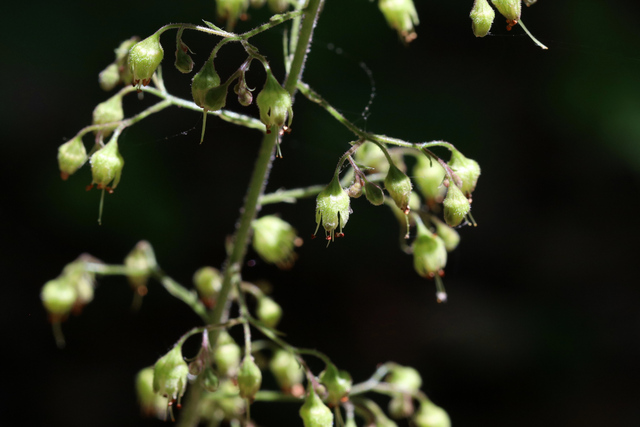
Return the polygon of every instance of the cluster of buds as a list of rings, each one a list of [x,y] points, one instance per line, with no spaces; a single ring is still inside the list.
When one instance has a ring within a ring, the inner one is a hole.
[[[131,84],[133,80],[133,76],[130,69],[128,60],[131,47],[139,41],[139,37],[133,37],[122,42],[115,50],[115,60],[99,73],[99,83],[101,88],[105,91],[110,91],[122,82],[125,86]]]
[[[523,1],[527,7],[537,2],[537,0],[491,0],[491,3],[506,20],[508,32],[519,23],[523,29],[535,43],[543,49],[547,49],[547,47],[538,41],[527,29],[521,21],[522,5]],[[495,18],[495,12],[490,5],[488,0],[474,0],[474,4],[471,11],[470,16],[472,23],[472,28],[473,32],[476,37],[483,37],[488,34]]]

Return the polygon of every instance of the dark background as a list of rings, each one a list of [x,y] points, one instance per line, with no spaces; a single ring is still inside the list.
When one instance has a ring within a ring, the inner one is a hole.
[[[550,49],[541,51],[517,27],[508,33],[498,16],[491,37],[473,38],[468,17],[471,2],[418,1],[419,37],[405,49],[385,23],[374,2],[328,0],[303,78],[360,127],[412,141],[448,140],[481,164],[483,172],[474,196],[473,213],[480,226],[462,229],[463,244],[450,256],[445,282],[451,302],[437,305],[433,285],[414,274],[411,258],[397,249],[397,225],[389,211],[355,199],[345,238],[326,248],[323,241],[308,239],[315,227],[313,199],[264,209],[266,213],[280,212],[306,240],[295,269],[283,273],[261,262],[243,272],[246,280],[269,279],[285,312],[281,327],[294,345],[321,349],[359,382],[367,378],[381,361],[393,360],[420,369],[426,394],[449,411],[455,426],[633,426],[640,416],[637,361],[640,354],[640,293],[637,276],[639,224],[636,220],[640,180],[640,4],[629,1],[541,1],[522,12],[526,24]],[[90,122],[92,107],[108,97],[97,85],[97,73],[112,60],[112,49],[131,35],[147,36],[166,23],[213,20],[213,1],[113,2],[38,2],[11,6],[5,13],[9,26],[2,40],[1,193],[2,348],[3,362],[0,414],[7,425],[87,426],[140,425],[133,387],[134,374],[160,357],[185,330],[199,323],[191,312],[154,283],[139,313],[130,313],[131,292],[123,278],[102,279],[90,306],[64,324],[68,347],[57,351],[39,297],[40,287],[83,251],[117,264],[139,239],[149,239],[163,268],[187,287],[196,268],[223,263],[225,236],[232,233],[260,136],[210,118],[205,143],[198,145],[201,114],[171,108],[127,130],[119,143],[126,162],[120,187],[107,199],[102,227],[96,224],[99,193],[83,191],[91,178],[87,166],[65,183],[58,178],[56,148]],[[268,190],[327,182],[338,158],[353,137],[318,107],[297,96],[293,132],[283,140],[284,159],[276,161]],[[173,32],[164,36],[166,82],[170,91],[189,97],[190,78],[172,71]],[[300,425],[295,404],[270,416],[265,404],[251,411],[263,426]],[[281,63],[281,27],[254,41],[275,65]],[[227,76],[242,60],[237,46],[222,49],[218,69]],[[185,40],[194,50],[199,65],[215,41],[191,32]],[[363,61],[373,72],[376,94],[367,121],[361,115],[372,89],[358,62]],[[142,108],[131,95],[125,102],[125,113],[133,114]],[[251,12],[255,23],[268,19],[265,10]],[[143,425],[162,425],[149,419]]]

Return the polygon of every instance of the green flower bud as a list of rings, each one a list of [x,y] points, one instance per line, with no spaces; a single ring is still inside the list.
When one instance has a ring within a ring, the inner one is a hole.
[[[470,211],[470,205],[469,201],[460,188],[455,183],[450,182],[447,193],[443,203],[444,207],[444,219],[447,224],[452,227],[458,226]]]
[[[267,0],[250,0],[250,3],[251,7],[256,8],[258,8],[263,7]]]
[[[113,137],[106,145],[92,155],[90,159],[92,174],[92,184],[96,184],[98,189],[106,189],[111,193],[117,186],[121,177],[124,161],[118,149],[118,145],[117,138]]]
[[[122,105],[122,95],[116,94],[107,100],[97,105],[93,111],[93,125],[101,125],[121,121],[124,117],[124,113]],[[100,132],[107,137],[118,125],[117,122],[111,126],[102,128],[95,132]]]
[[[344,397],[345,398],[349,394],[352,384],[352,379],[349,373],[343,370],[339,371],[334,364],[327,364],[326,369],[320,374],[319,379],[322,384],[326,387],[328,393],[327,400],[330,405],[338,405]]]
[[[190,73],[193,69],[194,64],[192,59],[189,55],[190,50],[186,44],[180,39],[178,39],[175,54],[176,58],[174,64],[176,68],[182,73]]]
[[[384,181],[385,187],[394,201],[397,207],[406,214],[410,212],[409,201],[412,188],[412,183],[408,176],[393,164],[390,164],[388,173]]]
[[[154,364],[153,390],[157,393],[164,397],[168,397],[171,403],[177,400],[179,408],[181,398],[184,394],[186,388],[189,369],[187,363],[184,361],[181,350],[181,345],[177,345]]]
[[[216,410],[221,411],[224,419],[229,420],[238,419],[243,413],[245,409],[245,403],[244,399],[240,397],[238,387],[229,380],[221,381],[218,391],[213,395],[216,399]]]
[[[239,369],[237,379],[240,396],[246,399],[252,400],[260,388],[262,380],[262,374],[251,355],[245,355],[245,356]]]
[[[275,13],[283,13],[289,8],[290,2],[289,0],[267,0],[268,7]]]
[[[240,348],[229,334],[225,332],[221,332],[218,339],[218,343],[214,351],[213,358],[218,368],[218,372],[225,376],[231,377],[235,375],[240,364],[241,350]]]
[[[446,264],[447,260],[447,251],[443,240],[439,237],[431,232],[422,224],[418,221],[417,228],[417,236],[412,245],[414,260],[414,267],[417,273],[423,277],[428,278],[432,278],[437,274],[439,275]]]
[[[464,194],[468,196],[475,190],[479,176],[481,172],[479,164],[475,160],[467,158],[455,149],[452,153],[451,158],[448,164],[456,174],[462,181],[462,185],[461,189]]]
[[[316,234],[321,222],[325,230],[327,240],[333,241],[336,228],[339,228],[338,236],[344,236],[342,230],[349,218],[351,212],[350,205],[350,199],[347,193],[341,186],[337,174],[328,185],[318,194],[316,202],[316,224],[317,222]]]
[[[153,75],[163,58],[164,51],[160,43],[160,33],[157,32],[147,38],[137,43],[131,47],[128,58],[129,66],[133,76],[133,84],[140,90],[141,85],[147,86],[151,80]]]
[[[495,13],[489,4],[487,0],[475,0],[470,15],[472,22],[472,28],[473,32],[476,37],[483,37],[488,34],[495,17]]]
[[[95,281],[95,274],[86,270],[86,262],[100,262],[89,255],[83,254],[76,260],[71,263],[67,264],[63,270],[62,275],[67,280],[76,288],[77,296],[74,306],[74,313],[78,315],[80,310],[93,299],[94,295]]]
[[[413,417],[413,421],[417,427],[451,427],[451,422],[449,416],[445,410],[429,401],[425,400],[420,402],[420,407]]]
[[[517,21],[512,24],[510,22],[510,26],[515,25],[520,18],[521,14],[521,0],[490,0],[493,4],[504,17],[509,21]]]
[[[428,205],[431,206],[441,202],[447,189],[442,185],[446,174],[444,168],[435,160],[431,159],[426,156],[418,156],[416,165],[414,166],[413,173],[414,179],[420,192],[426,200]]]
[[[396,419],[409,418],[414,412],[414,407],[411,395],[404,393],[394,393],[389,403],[388,411],[391,416]]]
[[[347,192],[350,198],[358,198],[362,196],[363,192],[363,186],[364,182],[363,178],[356,174],[354,181],[350,187],[348,188]]]
[[[87,160],[87,153],[80,136],[77,136],[61,145],[58,150],[58,162],[62,180],[68,179],[68,177],[77,171]]]
[[[259,298],[256,311],[257,311],[257,317],[267,326],[271,328],[275,328],[278,324],[282,316],[282,310],[280,306],[272,299],[268,297],[264,297]]]
[[[99,74],[98,78],[100,87],[105,91],[110,91],[115,88],[120,81],[120,74],[118,65],[114,62],[109,65],[103,70]]]
[[[457,231],[435,217],[430,218],[436,227],[437,235],[442,239],[445,245],[446,250],[449,252],[453,251],[459,243],[460,237]]]
[[[409,43],[417,37],[414,29],[414,25],[419,25],[419,19],[415,7],[412,0],[379,0],[379,8],[387,21],[388,25],[397,31],[399,35],[405,43]]]
[[[65,276],[61,276],[56,279],[48,281],[42,288],[40,296],[44,306],[50,316],[52,321],[58,321],[66,317],[71,311],[78,297],[77,289]]]
[[[238,102],[243,106],[247,106],[251,105],[253,101],[253,96],[252,91],[246,84],[244,72],[242,72],[241,76],[238,81],[234,87],[234,91],[238,96]]]
[[[295,230],[289,223],[274,215],[267,215],[253,221],[252,226],[254,232],[253,236],[252,245],[254,249],[265,262],[274,263],[281,269],[288,269],[292,267],[296,257],[294,248],[300,241]]]
[[[278,349],[280,350],[276,350],[269,364],[269,367],[281,389],[286,392],[291,392],[293,387],[301,384],[304,377],[304,373],[299,363],[293,354],[284,350]]]
[[[273,75],[270,69],[266,69],[267,75],[264,87],[258,95],[256,100],[260,113],[260,119],[265,125],[268,133],[270,133],[273,126],[278,128],[282,128],[287,120],[287,127],[290,127],[293,116],[291,96],[280,84]]]
[[[362,165],[366,165],[366,171],[369,173],[379,173],[383,174],[387,173],[389,167],[389,163],[384,153],[380,147],[371,142],[365,142],[359,146],[354,156],[357,163]],[[394,161],[396,161],[392,151],[391,155]]]
[[[136,394],[138,399],[138,402],[144,415],[149,416],[155,416],[160,418],[165,416],[168,405],[168,399],[156,393],[153,388],[154,371],[154,367],[147,367],[138,372],[135,381]]]
[[[217,296],[222,286],[222,277],[219,271],[213,267],[202,267],[194,273],[193,281],[200,297],[204,304],[209,308],[215,306]]]
[[[384,381],[394,385],[398,389],[404,392],[411,393],[418,391],[422,384],[422,380],[418,371],[411,367],[394,364],[391,368],[389,373]]]
[[[210,392],[215,392],[219,387],[219,380],[212,368],[208,367],[204,369],[203,375],[202,384],[205,389]]]
[[[142,296],[146,295],[147,291],[147,287],[146,286],[151,273],[157,268],[156,258],[152,247],[148,241],[139,241],[136,245],[123,261],[126,267],[133,270],[137,270],[137,272],[126,275],[128,280],[135,292]]]
[[[333,415],[330,409],[326,406],[315,392],[312,385],[310,383],[307,396],[304,403],[300,409],[299,413],[303,421],[305,427],[333,427]]]
[[[368,201],[375,206],[379,206],[383,204],[385,199],[383,190],[377,185],[373,183],[366,179],[364,188],[365,190],[365,194]]]
[[[228,30],[232,32],[237,21],[246,11],[249,5],[249,0],[216,0],[216,6],[217,16],[219,20],[226,20]]]

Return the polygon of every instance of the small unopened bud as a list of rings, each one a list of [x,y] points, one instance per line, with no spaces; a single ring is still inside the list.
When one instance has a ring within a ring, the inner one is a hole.
[[[284,350],[276,350],[270,362],[269,367],[281,389],[286,392],[291,392],[294,387],[300,385],[304,377],[304,373],[299,363],[293,354]]]
[[[389,403],[388,409],[389,413],[393,418],[398,419],[407,418],[414,414],[414,407],[411,395],[404,393],[394,393]]]
[[[446,224],[435,217],[430,218],[436,227],[436,231],[438,236],[442,239],[445,245],[446,250],[449,252],[453,251],[458,245],[460,241],[460,236],[458,232],[454,229]]]
[[[51,317],[51,321],[58,321],[65,318],[71,311],[77,299],[78,295],[76,288],[66,277],[62,276],[58,278],[47,282],[43,287],[40,295],[43,305]]]
[[[304,403],[300,409],[299,413],[303,421],[305,427],[333,427],[333,415],[330,409],[326,406],[315,392],[311,383],[308,388],[308,393]]]
[[[522,0],[490,0],[493,4],[504,17],[509,21],[519,21],[521,14],[521,4]]]
[[[430,231],[422,224],[418,221],[417,228],[417,236],[412,245],[414,260],[414,267],[417,273],[423,277],[428,278],[433,278],[441,273],[447,262],[447,251],[443,240],[439,237]]]
[[[290,2],[289,0],[267,0],[268,7],[275,13],[283,13],[289,8]]]
[[[106,145],[92,155],[90,159],[92,174],[92,184],[96,184],[99,189],[106,189],[111,191],[117,187],[121,177],[124,161],[118,149],[118,145],[117,138],[113,137]]]
[[[153,75],[163,58],[164,51],[160,43],[160,33],[157,32],[131,47],[128,58],[129,66],[133,76],[133,84],[140,90],[141,85],[146,86],[149,84]]]
[[[473,32],[476,37],[483,37],[487,35],[495,18],[495,13],[493,9],[489,4],[487,0],[475,0],[470,15],[472,22],[472,28]]]
[[[186,74],[191,72],[193,70],[194,64],[192,59],[189,55],[190,50],[186,44],[180,39],[178,39],[175,54],[176,58],[174,64],[176,68],[179,71]]]
[[[87,161],[87,153],[81,137],[77,136],[61,145],[58,150],[58,162],[62,180],[65,180],[76,171]]]
[[[206,367],[204,371],[202,375],[203,375],[202,384],[205,389],[210,392],[214,392],[218,389],[219,385],[219,379],[216,375],[214,371],[210,367]]]
[[[200,297],[200,298],[207,307],[211,308],[215,305],[217,296],[222,286],[222,277],[220,273],[215,267],[203,267],[196,271],[193,278],[193,281]]]
[[[394,164],[390,164],[388,173],[384,181],[385,187],[396,204],[396,206],[406,214],[410,212],[409,201],[412,188],[412,184],[410,178],[396,166]]]
[[[419,390],[422,384],[422,379],[418,371],[412,367],[393,364],[385,380],[387,382],[394,385],[398,389],[405,392],[411,393]]]
[[[278,324],[282,316],[282,308],[272,299],[268,297],[262,296],[258,301],[257,309],[256,309],[258,318],[267,326],[271,328],[275,328]]]
[[[461,191],[468,196],[475,190],[481,171],[479,164],[475,160],[467,158],[463,154],[456,150],[453,150],[450,161],[448,163],[451,168],[462,181]]]
[[[340,372],[334,364],[329,363],[319,377],[320,382],[326,387],[328,393],[327,400],[330,405],[338,405],[342,399],[348,395],[351,389],[352,383],[352,379],[348,371],[340,370]]]
[[[165,416],[168,404],[168,399],[156,393],[153,388],[154,368],[152,367],[147,367],[138,372],[135,381],[135,387],[139,405],[140,405],[142,413],[147,416],[155,416],[160,418]]]
[[[153,390],[157,393],[168,398],[171,405],[176,399],[180,408],[180,400],[186,389],[189,370],[187,363],[184,361],[181,350],[181,345],[177,345],[154,364]]]
[[[127,274],[127,278],[131,286],[138,295],[143,296],[147,294],[147,282],[151,274],[157,267],[155,255],[152,247],[149,242],[140,240],[127,256],[124,261],[126,267],[137,272]]]
[[[192,78],[192,96],[195,103],[201,108],[205,108],[205,101],[206,93],[211,89],[220,85],[220,78],[214,66],[212,59],[208,59],[199,72]]]
[[[377,185],[373,183],[366,179],[364,188],[365,190],[365,194],[368,201],[375,206],[379,206],[383,204],[385,198],[383,190]]]
[[[116,63],[112,63],[100,72],[98,78],[101,89],[105,91],[110,91],[115,88],[120,81],[120,74],[118,65]]]
[[[294,250],[295,246],[299,244],[300,240],[297,235],[296,231],[289,223],[274,215],[267,215],[253,221],[252,226],[254,232],[253,236],[252,245],[255,251],[259,254],[261,258],[267,262],[276,264],[280,269],[288,269],[292,267],[296,257]]]
[[[121,121],[124,117],[124,113],[122,105],[122,95],[116,94],[107,100],[97,105],[93,111],[93,125],[101,125]],[[100,132],[107,137],[119,124],[115,123],[111,126],[102,128],[95,132]]]
[[[421,400],[419,410],[414,414],[413,421],[417,427],[450,427],[451,423],[450,419],[446,411],[440,407],[427,400]]]
[[[234,91],[238,96],[238,102],[243,106],[247,106],[251,105],[253,101],[253,97],[252,90],[248,88],[248,87],[244,78],[244,72],[238,80],[237,84],[234,87]]]
[[[444,217],[445,221],[449,226],[454,227],[460,224],[470,211],[470,205],[469,201],[460,188],[455,183],[450,182],[446,196],[443,202],[444,208]]]
[[[350,198],[358,198],[362,196],[363,192],[363,188],[364,182],[363,178],[356,174],[354,181],[347,191]]]
[[[316,201],[316,224],[317,222],[316,234],[321,222],[325,230],[327,240],[334,241],[335,231],[339,226],[338,236],[343,236],[342,230],[348,221],[351,212],[350,205],[350,199],[347,193],[341,186],[337,174],[328,185],[318,195]]]
[[[252,400],[260,388],[262,380],[262,373],[251,355],[245,355],[245,356],[239,368],[237,379],[240,396],[246,399]]]
[[[441,202],[447,189],[442,184],[446,174],[444,169],[439,162],[426,156],[418,156],[416,165],[413,170],[413,177],[420,192],[426,200],[428,205],[431,206]]]
[[[256,100],[260,113],[260,120],[266,125],[267,133],[271,132],[272,127],[282,128],[287,120],[287,126],[290,127],[293,116],[292,103],[291,96],[280,84],[272,74],[271,69],[266,69],[267,75],[264,87],[258,95]]]
[[[379,0],[379,7],[384,16],[387,21],[388,25],[396,30],[401,38],[405,43],[409,43],[417,37],[414,26],[419,24],[418,16],[414,5],[413,0]]]
[[[246,11],[249,5],[249,0],[216,0],[216,6],[217,16],[219,20],[226,20],[227,24],[227,29],[232,32],[237,21]]]
[[[214,352],[214,360],[218,368],[218,371],[223,375],[231,377],[235,375],[240,364],[241,349],[240,348],[229,334],[225,332],[221,332]]]

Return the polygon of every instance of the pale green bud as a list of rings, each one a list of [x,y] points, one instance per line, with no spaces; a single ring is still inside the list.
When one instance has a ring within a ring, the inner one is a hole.
[[[246,355],[243,360],[239,368],[237,380],[238,384],[239,393],[242,398],[252,400],[261,387],[262,378],[262,374],[251,355]]]
[[[406,43],[410,42],[417,37],[414,26],[419,24],[418,16],[414,5],[413,0],[379,0],[379,7],[384,16],[387,21],[388,25],[396,30],[403,41]]]
[[[377,185],[365,179],[365,186],[364,188],[366,197],[369,202],[374,205],[377,206],[384,204],[384,200],[385,198],[383,190]]]
[[[414,412],[414,407],[411,395],[404,393],[394,393],[390,401],[389,402],[388,411],[391,416],[396,419],[409,418]]]
[[[147,367],[138,372],[135,381],[135,386],[138,402],[144,415],[149,416],[155,416],[161,418],[166,415],[168,404],[168,399],[156,393],[153,388],[154,367]]]
[[[458,245],[460,241],[460,236],[458,232],[454,229],[446,224],[435,217],[430,218],[436,227],[436,231],[438,236],[444,241],[446,250],[449,252],[453,251]]]
[[[337,174],[328,185],[318,195],[316,201],[316,224],[317,222],[316,234],[321,222],[325,230],[326,240],[334,241],[335,230],[339,227],[338,236],[343,236],[342,230],[349,218],[351,212],[350,205],[350,199],[347,193],[341,186]]]
[[[473,32],[476,37],[483,37],[488,34],[495,17],[495,13],[493,9],[489,4],[487,0],[475,0],[470,15],[472,22],[472,28]]]
[[[287,120],[287,127],[290,127],[293,116],[292,103],[291,96],[280,84],[273,75],[270,69],[266,69],[267,75],[264,87],[258,95],[256,100],[260,113],[260,120],[266,125],[267,133],[271,132],[272,127],[282,128]]]
[[[180,400],[186,389],[189,370],[187,363],[184,361],[181,350],[181,345],[176,345],[173,349],[159,359],[154,366],[153,389],[156,393],[168,398],[171,402],[178,401],[178,407],[180,407]]]
[[[192,78],[192,96],[195,103],[201,108],[205,108],[205,99],[207,92],[211,89],[220,85],[220,78],[213,64],[213,59],[208,59],[198,73]]]
[[[451,427],[451,421],[446,411],[442,408],[429,401],[424,400],[420,402],[420,407],[413,417],[413,421],[417,427]]]
[[[77,291],[73,284],[64,276],[61,276],[56,279],[47,282],[43,287],[40,295],[43,305],[51,317],[51,319],[55,321],[65,317],[70,313],[77,299],[78,295]]]
[[[133,76],[133,84],[140,90],[141,85],[146,86],[149,84],[153,75],[163,58],[164,51],[160,43],[160,33],[158,32],[137,43],[131,47],[128,58],[129,66]]]
[[[68,177],[77,171],[87,160],[87,153],[81,137],[77,136],[61,145],[58,150],[58,162],[62,180],[68,179]]]
[[[444,169],[437,160],[431,159],[426,156],[418,156],[416,165],[413,170],[413,178],[420,192],[426,200],[428,205],[432,206],[437,203],[441,203],[447,188],[442,184],[446,174]]]
[[[145,295],[147,290],[146,285],[151,274],[157,267],[155,255],[152,247],[148,241],[139,241],[136,245],[124,260],[125,266],[133,270],[138,270],[138,272],[127,275],[127,279],[134,290],[141,296]]]
[[[122,95],[116,94],[107,100],[97,105],[93,111],[93,125],[101,125],[121,121],[124,117],[124,113],[122,105]],[[101,128],[98,132],[102,132],[102,134],[106,136],[110,134],[119,124],[115,123],[111,126]]]
[[[331,410],[326,406],[315,392],[312,385],[309,385],[308,393],[304,403],[300,409],[299,413],[303,421],[305,427],[333,427],[333,415]]]
[[[117,187],[121,177],[124,161],[118,149],[118,145],[117,138],[113,137],[106,145],[92,155],[90,159],[92,174],[92,184],[96,184],[99,189],[106,189],[110,192]]]
[[[216,268],[207,266],[208,267],[203,267],[196,271],[193,278],[193,281],[200,297],[203,302],[208,308],[212,308],[215,304],[217,296],[222,286],[222,275]]]
[[[257,317],[267,326],[271,328],[275,328],[278,324],[282,316],[282,310],[279,304],[277,304],[273,299],[264,296],[259,298],[256,311],[257,311]]]
[[[334,364],[328,364],[325,370],[320,374],[319,379],[322,384],[326,387],[328,394],[326,398],[330,405],[338,405],[343,397],[348,395],[351,389],[352,383],[352,379],[348,371],[340,370],[340,372]]]
[[[422,224],[418,221],[417,228],[417,236],[412,245],[414,260],[414,267],[417,273],[423,277],[428,278],[432,278],[440,274],[447,262],[447,251],[443,240],[439,237],[430,231]]]
[[[366,169],[372,173],[387,173],[389,167],[389,163],[384,153],[380,147],[371,142],[365,142],[359,146],[354,156],[355,159],[358,164],[366,165],[368,169]]]
[[[230,335],[226,332],[221,332],[218,339],[218,342],[214,351],[214,360],[218,368],[218,372],[229,377],[235,376],[236,373],[240,364],[240,359],[242,351]]]
[[[270,263],[275,263],[280,269],[288,269],[292,267],[296,257],[294,250],[295,246],[301,242],[296,233],[296,231],[289,223],[274,215],[267,215],[253,221],[252,226],[254,232],[252,242],[253,247],[263,260]]]
[[[467,158],[463,154],[456,150],[453,150],[450,161],[448,163],[451,168],[462,181],[461,191],[468,196],[475,190],[478,179],[481,173],[480,166],[475,160]]]
[[[393,164],[390,164],[388,173],[384,181],[386,189],[396,204],[396,206],[406,214],[410,212],[409,201],[412,188],[412,184],[409,177],[397,167]]]
[[[509,21],[519,21],[521,14],[521,4],[522,0],[491,0],[493,4],[504,17]]]
[[[454,183],[450,182],[446,196],[443,202],[444,208],[444,217],[445,221],[449,226],[454,227],[460,224],[470,211],[470,204],[468,198],[463,193],[461,189]]]
[[[279,385],[283,391],[290,392],[293,387],[302,383],[304,377],[304,373],[299,363],[293,354],[284,350],[279,349],[274,354],[270,362],[269,367]]]
[[[194,64],[192,59],[189,55],[190,50],[186,44],[180,39],[178,39],[176,47],[175,56],[176,58],[174,64],[177,70],[185,74],[189,73],[193,70]]]
[[[98,77],[100,87],[105,91],[110,91],[115,88],[120,81],[120,74],[118,65],[116,63],[112,63],[100,72]]]
[[[422,384],[422,379],[418,371],[411,367],[398,365],[394,364],[390,369],[389,373],[384,381],[394,385],[398,389],[405,392],[411,393],[419,390]]]

